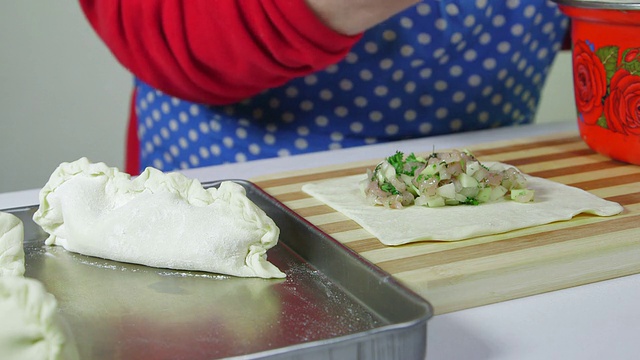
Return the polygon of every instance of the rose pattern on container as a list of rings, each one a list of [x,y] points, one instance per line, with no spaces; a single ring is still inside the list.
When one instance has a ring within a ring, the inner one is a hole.
[[[618,133],[636,135],[640,136],[640,48],[631,48],[621,51],[620,46],[608,45],[596,49],[593,43],[588,40],[579,40],[574,43],[573,58],[574,90],[579,121],[587,125],[593,125],[602,127]]]

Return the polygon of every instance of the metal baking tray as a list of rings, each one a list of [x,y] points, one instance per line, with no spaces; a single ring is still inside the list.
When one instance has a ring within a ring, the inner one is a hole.
[[[116,262],[69,252],[60,247],[43,245],[47,235],[31,219],[38,206],[5,210],[21,218],[25,227],[26,276],[39,279],[58,300],[59,309],[73,334],[82,359],[215,359],[219,358],[278,359],[424,359],[426,355],[427,320],[432,316],[432,308],[428,302],[312,225],[252,183],[242,180],[231,180],[245,187],[248,196],[274,220],[281,230],[280,243],[268,252],[268,259],[286,273],[286,279],[273,280],[234,277],[202,272],[180,271]],[[203,185],[217,186],[219,181]]]

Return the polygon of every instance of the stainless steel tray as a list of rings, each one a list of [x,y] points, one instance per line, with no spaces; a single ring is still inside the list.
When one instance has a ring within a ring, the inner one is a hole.
[[[43,245],[47,235],[30,219],[38,206],[5,210],[19,216],[25,225],[26,276],[39,279],[58,300],[61,313],[74,333],[82,359],[211,359],[228,357],[283,359],[425,359],[427,322],[432,315],[431,305],[392,278],[316,228],[250,182],[233,180],[246,188],[248,197],[266,212],[282,230],[279,244],[268,252],[268,259],[288,275],[283,281],[233,277],[201,272],[177,271],[116,262],[72,253],[60,247]],[[217,186],[220,182],[212,182],[204,186]]]

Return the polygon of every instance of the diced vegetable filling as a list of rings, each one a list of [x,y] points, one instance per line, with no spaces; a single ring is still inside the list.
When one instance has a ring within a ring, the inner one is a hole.
[[[498,201],[506,198],[523,203],[533,201],[534,191],[526,188],[526,180],[522,173],[515,168],[493,169],[481,164],[470,152],[455,150],[448,152],[435,152],[426,158],[420,157],[412,153],[405,158],[404,153],[398,151],[380,163],[373,170],[367,169],[368,178],[362,182],[364,194],[372,204],[395,208],[401,208],[412,204],[431,207],[466,204],[473,205]]]

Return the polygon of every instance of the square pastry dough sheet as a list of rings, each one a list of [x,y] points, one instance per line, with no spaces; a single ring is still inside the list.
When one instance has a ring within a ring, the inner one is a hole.
[[[316,183],[304,184],[302,190],[353,220],[381,241],[384,245],[398,245],[421,241],[454,241],[506,232],[570,219],[581,213],[586,213],[601,216],[610,216],[618,214],[623,211],[623,207],[617,203],[605,200],[583,190],[541,178],[525,175],[529,188],[535,190],[535,201],[528,203],[520,203],[508,200],[477,205],[463,205],[432,208],[421,206],[411,206],[400,209],[391,209],[380,206],[374,206],[368,203],[360,187],[360,182],[367,177],[363,174],[333,179]]]

